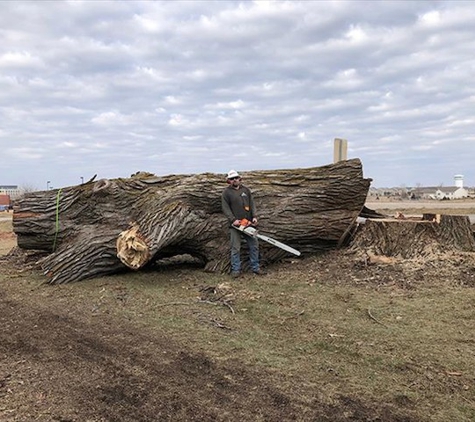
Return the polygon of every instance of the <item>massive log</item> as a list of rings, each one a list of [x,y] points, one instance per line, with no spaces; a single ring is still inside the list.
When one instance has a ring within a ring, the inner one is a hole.
[[[117,272],[130,268],[135,269],[149,267],[162,258],[187,254],[201,261],[205,270],[226,272],[229,268],[229,244],[228,223],[221,211],[221,193],[226,186],[224,175],[207,173],[195,175],[172,175],[160,177],[147,173],[138,173],[128,178],[92,181],[63,189],[29,193],[19,200],[14,210],[13,225],[20,248],[48,251],[49,255],[40,262],[50,283],[64,283]],[[251,188],[255,196],[261,232],[277,239],[301,251],[305,255],[336,247],[355,221],[365,202],[371,179],[363,178],[361,162],[357,158],[325,166],[301,169],[242,172],[243,183]],[[262,263],[269,264],[289,255],[285,252],[261,241]]]

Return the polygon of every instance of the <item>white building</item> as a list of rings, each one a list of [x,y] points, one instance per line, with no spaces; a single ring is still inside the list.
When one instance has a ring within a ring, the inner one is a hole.
[[[460,199],[469,197],[469,190],[463,187],[463,175],[455,175],[454,178],[455,185],[446,187],[441,186],[435,187],[421,187],[413,189],[409,194],[415,199],[432,199],[437,200],[456,199]]]
[[[12,200],[16,199],[21,196],[22,192],[21,191],[17,185],[0,185],[0,194],[7,195],[9,195]]]
[[[468,195],[468,190],[462,187],[454,186],[450,187],[438,187],[435,193],[435,198],[438,199],[457,199],[466,198],[470,195]]]

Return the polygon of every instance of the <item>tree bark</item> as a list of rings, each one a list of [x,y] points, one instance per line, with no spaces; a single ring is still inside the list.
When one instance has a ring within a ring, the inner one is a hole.
[[[398,257],[406,259],[418,257],[427,257],[432,255],[449,251],[456,251],[471,252],[475,251],[475,242],[468,215],[446,215],[424,214],[420,219],[369,219],[358,228],[351,244],[351,249],[355,251],[362,251],[374,255],[382,255],[390,257]]]
[[[146,267],[165,257],[188,254],[200,260],[206,270],[226,272],[229,268],[229,225],[221,210],[221,194],[226,186],[224,175],[207,173],[195,175],[172,175],[161,177],[141,172],[127,179],[100,180],[56,190],[29,193],[19,200],[14,211],[13,225],[20,248],[49,251],[49,255],[41,263],[50,283],[63,283],[122,271],[128,268],[137,269]],[[303,169],[242,172],[243,182],[253,191],[258,213],[260,231],[307,254],[315,253],[336,246],[363,208],[371,180],[363,178],[361,162],[357,158],[325,166]],[[285,252],[260,241],[263,264],[271,263],[290,255]]]

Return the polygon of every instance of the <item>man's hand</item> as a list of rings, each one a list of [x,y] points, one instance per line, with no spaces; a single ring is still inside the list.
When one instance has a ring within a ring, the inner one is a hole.
[[[255,225],[259,224],[258,223],[258,222],[257,218],[253,218],[252,220],[252,224]]]
[[[240,225],[240,220],[236,219],[232,224],[234,226],[235,226],[239,227]]]

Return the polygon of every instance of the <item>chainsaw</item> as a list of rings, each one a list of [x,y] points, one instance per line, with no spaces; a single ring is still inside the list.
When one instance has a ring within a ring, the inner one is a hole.
[[[249,236],[257,238],[262,240],[273,245],[293,254],[300,257],[301,253],[299,251],[272,238],[271,237],[260,234],[256,228],[252,227],[252,223],[247,219],[239,220],[239,226],[233,225],[233,228],[240,231]]]

